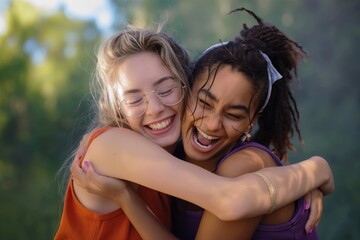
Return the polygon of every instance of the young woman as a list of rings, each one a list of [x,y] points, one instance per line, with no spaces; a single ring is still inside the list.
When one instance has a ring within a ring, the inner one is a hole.
[[[130,128],[171,153],[179,139],[181,122],[182,102],[183,98],[188,96],[188,77],[190,73],[190,63],[187,52],[171,38],[165,34],[143,30],[128,29],[114,36],[104,43],[99,51],[96,71],[98,83],[94,89],[98,94],[99,120],[98,127],[105,127],[95,130],[93,137],[104,132],[107,128],[124,126]],[[69,181],[62,218],[55,239],[85,239],[95,237],[101,239],[140,239],[139,235],[127,217],[132,215],[131,209],[126,206],[119,207],[112,202],[93,194],[89,194],[76,184]],[[148,188],[134,184],[138,194],[165,227],[170,228],[170,208],[167,196]]]
[[[192,87],[192,94],[198,97],[190,99],[182,128],[182,136],[186,160],[225,177],[235,177],[264,168],[284,165],[280,159],[287,161],[287,150],[295,149],[290,140],[295,131],[302,142],[298,124],[299,116],[298,110],[290,88],[293,77],[297,77],[297,66],[305,53],[300,46],[275,27],[265,23],[252,12],[248,11],[256,18],[258,24],[250,28],[245,25],[238,36],[232,41],[218,44],[213,46],[204,53],[197,62],[193,73],[194,83]],[[276,210],[271,208],[268,213],[253,218],[234,221],[223,221],[208,211],[202,216],[203,211],[197,211],[196,207],[179,200],[175,209],[174,219],[175,233],[182,239],[205,239],[317,239],[315,227],[305,228],[309,212],[302,197],[296,201]],[[251,142],[244,143],[243,139],[250,138],[250,133],[256,121],[258,125]],[[259,175],[267,181],[266,177]]]
[[[295,165],[283,167],[280,172],[278,168],[260,170],[262,176],[266,176],[267,184],[257,174],[247,174],[237,178],[222,178],[186,162],[178,160],[146,139],[126,128],[106,128],[103,133],[92,138],[89,143],[85,158],[90,160],[100,174],[131,181],[169,194],[192,202],[214,213],[222,219],[230,220],[262,214],[270,208],[274,208],[274,198],[278,199],[276,204],[282,206],[298,198],[315,187],[322,185],[322,190],[329,194],[333,189],[330,167],[322,158],[314,158]],[[137,106],[130,103],[142,103],[149,101],[148,97],[149,89],[137,91],[124,90],[116,88],[107,87],[114,99],[119,99],[118,107],[123,110],[117,114],[124,113],[128,114]],[[75,194],[79,202],[96,213],[109,200],[87,192],[74,182]],[[167,124],[172,118],[160,118],[161,125],[155,121],[153,125],[141,120],[144,129],[152,131],[156,129],[166,128]],[[136,101],[127,101],[127,94],[135,92],[141,93]],[[111,201],[111,207],[100,213],[108,212],[116,209],[116,204]],[[291,186],[283,186],[279,176],[288,180]],[[74,218],[66,218],[66,210],[62,218],[69,222]],[[70,201],[65,201],[65,208],[74,204]],[[145,117],[150,110],[145,107]],[[277,191],[269,192],[269,186]],[[290,192],[295,188],[299,190],[296,192]],[[314,174],[319,171],[317,178]],[[83,166],[87,167],[83,161]]]

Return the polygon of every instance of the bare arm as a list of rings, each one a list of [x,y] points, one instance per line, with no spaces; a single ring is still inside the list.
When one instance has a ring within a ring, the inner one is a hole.
[[[200,223],[196,238],[197,239],[205,239],[209,240],[214,239],[251,239],[256,229],[262,218],[262,216],[232,221],[224,221],[207,211],[205,211]],[[276,166],[271,156],[261,149],[250,147],[235,153],[225,159],[217,170],[217,174],[228,177],[235,177],[258,170],[265,167]],[[303,229],[308,232],[315,227],[320,218],[322,208],[322,196],[316,196],[317,194],[322,195],[319,190],[314,190],[307,195],[307,202],[312,204],[311,218]],[[290,218],[293,214],[293,204],[290,204],[279,210],[275,210],[274,213],[267,216],[268,220],[270,218],[273,223],[281,223]],[[321,206],[313,206],[314,203],[320,204]],[[316,198],[317,200],[311,202],[311,198]]]
[[[84,160],[91,161],[98,172],[104,175],[131,181],[186,200],[194,203],[208,210],[224,220],[231,220],[264,214],[269,208],[270,202],[267,187],[259,177],[253,174],[246,174],[238,178],[230,179],[218,176],[198,167],[175,158],[162,149],[136,133],[126,129],[114,128],[97,137],[90,146]],[[326,161],[319,156],[297,164],[284,167],[280,170],[275,167],[259,170],[270,179],[276,191],[276,198],[279,206],[283,206],[303,195],[310,190],[322,185],[322,191],[330,194],[333,190],[332,173]]]
[[[198,240],[204,239],[209,240],[214,239],[247,239],[251,239],[255,231],[258,224],[260,223],[262,216],[260,216],[232,221],[224,221],[207,211],[205,211],[200,223],[196,238]],[[257,148],[252,148],[250,147],[232,154],[232,155],[223,160],[223,162],[218,166],[217,173],[218,175],[233,178],[262,169],[265,165],[265,161],[271,165],[269,166],[275,166],[275,165],[270,155],[264,151]]]
[[[83,170],[78,166],[78,162],[74,161],[71,167],[72,178],[75,183],[89,192],[110,199],[115,202],[118,206],[122,208],[124,212],[131,222],[134,227],[140,235],[142,239],[167,239],[165,240],[177,239],[157,218],[144,203],[135,190],[131,187],[132,183],[128,183],[122,180],[104,176],[97,174],[90,163]]]
[[[331,169],[327,162],[322,157],[315,156],[299,163],[286,166],[280,168],[276,167],[265,168],[258,171],[267,177],[274,186],[277,205],[276,209],[282,207],[304,195],[311,190],[318,187],[326,195],[331,194],[334,190],[334,181]],[[260,207],[257,202],[247,203],[246,206],[250,206],[249,211],[243,213],[243,217],[251,217],[264,214],[269,210],[271,204],[269,200],[269,194],[267,188],[262,179],[261,179],[253,173],[249,173],[238,178],[245,178],[248,185],[252,184],[251,178],[257,184],[263,184],[263,188],[261,191],[258,186],[254,186],[256,189],[253,194],[246,192],[246,197],[250,199],[252,195],[256,195],[256,201],[259,201],[261,195],[264,199],[267,192],[268,198],[262,203],[267,205],[266,206]]]
[[[173,239],[177,239],[164,225],[160,223],[156,217],[150,211],[139,196],[133,191],[129,191],[129,196],[126,201],[122,208],[126,215],[130,220],[133,225],[143,239],[153,239],[155,240],[160,239],[169,240]]]

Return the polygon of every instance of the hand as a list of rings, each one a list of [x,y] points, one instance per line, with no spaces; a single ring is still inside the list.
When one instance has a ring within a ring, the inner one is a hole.
[[[84,165],[83,169],[79,167],[77,161],[74,161],[70,169],[72,174],[72,178],[74,182],[87,191],[91,193],[99,195],[112,200],[119,204],[121,208],[128,196],[129,191],[131,191],[126,181],[114,178],[104,176],[97,173],[92,166],[90,162],[84,160]]]
[[[315,189],[305,195],[305,204],[306,204],[305,208],[308,209],[310,208],[310,213],[309,218],[305,225],[305,230],[307,233],[311,233],[315,227],[319,224],[321,217],[323,209],[323,193],[319,189]]]
[[[86,147],[89,139],[92,133],[92,132],[85,134],[79,144],[79,146],[76,152],[74,160],[75,161],[79,160],[85,155],[86,151]]]

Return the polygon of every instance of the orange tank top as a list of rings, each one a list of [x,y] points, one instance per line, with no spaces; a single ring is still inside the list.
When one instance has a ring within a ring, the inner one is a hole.
[[[60,224],[54,239],[58,240],[69,239],[84,239],[129,240],[142,239],[124,213],[120,208],[112,212],[105,214],[99,214],[84,207],[78,200],[74,191],[72,180],[70,180],[67,189],[64,201],[64,205],[62,214]],[[171,214],[169,200],[167,195],[139,185],[138,192],[139,196],[157,217],[161,223],[165,225],[170,231],[171,227]],[[93,140],[110,128],[101,128],[94,131],[90,137],[86,149],[87,149]]]

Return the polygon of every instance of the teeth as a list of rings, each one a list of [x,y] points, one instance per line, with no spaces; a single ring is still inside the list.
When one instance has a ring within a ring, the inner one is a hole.
[[[168,119],[162,122],[149,124],[148,126],[153,130],[160,130],[166,128],[171,123],[171,119]]]
[[[197,131],[205,138],[211,140],[216,140],[220,138],[218,137],[216,137],[210,136],[206,134],[198,128],[197,127]]]

